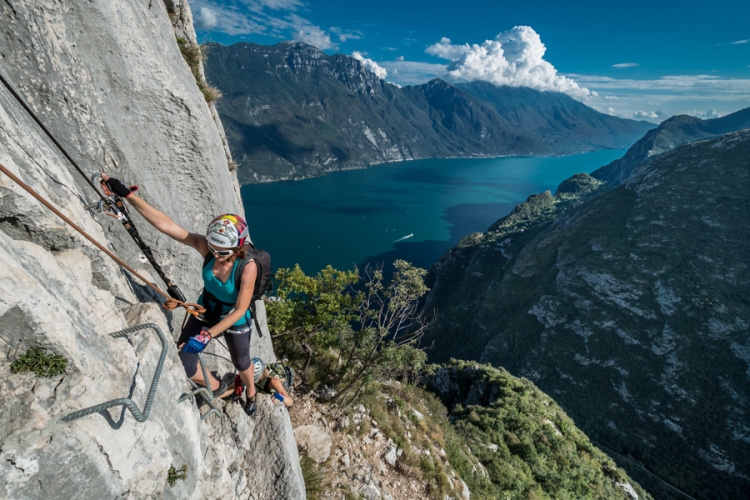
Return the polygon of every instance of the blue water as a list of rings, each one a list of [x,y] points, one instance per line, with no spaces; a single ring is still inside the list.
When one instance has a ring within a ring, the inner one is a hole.
[[[434,159],[384,164],[367,169],[332,173],[320,178],[243,186],[241,190],[252,241],[271,254],[274,269],[300,264],[306,274],[314,274],[329,263],[338,269],[349,269],[367,262],[389,264],[400,258],[426,268],[467,234],[485,230],[532,194],[555,189],[559,183],[576,173],[590,172],[622,156],[624,151],[602,151],[563,157],[512,157],[488,159]]]

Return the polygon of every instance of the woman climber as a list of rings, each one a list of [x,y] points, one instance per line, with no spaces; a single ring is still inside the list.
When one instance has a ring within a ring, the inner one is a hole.
[[[204,290],[198,302],[206,308],[205,323],[191,315],[182,331],[178,341],[179,355],[187,375],[193,381],[205,387],[210,387],[216,397],[230,394],[227,384],[218,380],[208,373],[208,381],[204,380],[200,369],[198,355],[210,341],[223,333],[233,362],[246,389],[245,412],[253,418],[257,409],[254,370],[249,351],[252,328],[252,317],[249,308],[258,272],[255,262],[251,259],[242,271],[239,286],[235,281],[235,267],[247,257],[248,249],[244,243],[251,243],[245,219],[228,213],[215,218],[209,225],[205,235],[189,232],[160,211],[135,194],[136,187],[129,188],[120,181],[103,173],[102,178],[112,192],[127,200],[156,229],[177,241],[195,249],[204,257],[203,278]]]

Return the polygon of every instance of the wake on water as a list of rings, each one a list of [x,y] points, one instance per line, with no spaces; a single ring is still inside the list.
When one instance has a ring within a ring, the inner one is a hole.
[[[393,243],[396,243],[410,238],[414,236],[413,232],[412,234],[410,234],[394,241]]]

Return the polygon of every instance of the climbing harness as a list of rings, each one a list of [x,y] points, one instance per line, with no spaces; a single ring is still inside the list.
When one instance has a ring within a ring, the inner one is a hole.
[[[164,298],[165,302],[161,305],[168,310],[173,310],[178,307],[183,307],[190,314],[196,317],[205,312],[205,308],[197,304],[189,303],[171,297],[150,282],[131,267],[98,242],[45,199],[6,168],[4,165],[0,164],[0,171],[6,175],[12,180],[65,222],[111,258],[122,267],[135,276],[145,284]]]
[[[112,400],[77,411],[68,414],[60,418],[60,422],[68,422],[91,414],[100,412],[109,408],[116,406],[125,406],[137,421],[142,423],[148,419],[150,413],[158,383],[161,375],[168,348],[167,339],[164,333],[159,326],[153,323],[148,323],[115,332],[110,334],[111,337],[116,338],[126,337],[128,334],[147,329],[152,329],[157,333],[161,341],[162,349],[160,357],[155,370],[148,395],[142,411],[138,409],[134,401],[129,398],[120,398]]]
[[[102,177],[100,173],[95,173],[91,179],[87,176],[74,160],[35,114],[15,88],[5,76],[4,71],[0,67],[0,79],[4,85],[29,115],[62,153],[79,173],[99,196],[99,201],[86,207],[89,211],[95,208],[100,212],[118,219],[123,225],[157,273],[167,286],[167,291],[172,298],[181,302],[186,302],[186,298],[179,289],[166,275],[156,261],[151,250],[141,238],[120,197],[110,192],[104,183],[100,184],[104,189],[105,195],[95,186],[95,180]]]

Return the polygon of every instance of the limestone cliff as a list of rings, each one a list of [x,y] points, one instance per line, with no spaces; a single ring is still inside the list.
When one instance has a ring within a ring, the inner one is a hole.
[[[4,175],[0,174],[0,429],[0,498],[304,498],[305,490],[287,411],[264,400],[253,423],[237,405],[217,403],[220,412],[203,420],[194,400],[177,401],[189,388],[171,341],[149,420],[140,424],[121,406],[63,424],[59,419],[63,414],[116,398],[129,397],[142,409],[162,347],[157,335],[147,329],[116,340],[106,334],[142,323],[156,323],[167,334],[182,321],[182,313],[166,314],[147,290]],[[128,182],[141,184],[143,197],[190,230],[202,231],[214,215],[227,212],[243,212],[236,177],[232,172],[220,122],[200,91],[176,43],[176,35],[194,40],[187,2],[50,2],[9,0],[0,5],[0,66],[39,117],[86,172],[108,171]],[[155,276],[148,264],[140,262],[138,249],[116,220],[92,216],[83,208],[97,197],[6,89],[0,87],[0,162],[95,238],[140,271]],[[200,288],[200,256],[154,231],[145,221],[134,215],[135,222],[165,271],[191,300]],[[9,364],[33,346],[68,358],[66,372],[53,378],[36,378],[33,373],[11,373]],[[255,338],[251,354],[274,359],[268,333]],[[207,363],[222,375],[232,366]]]

